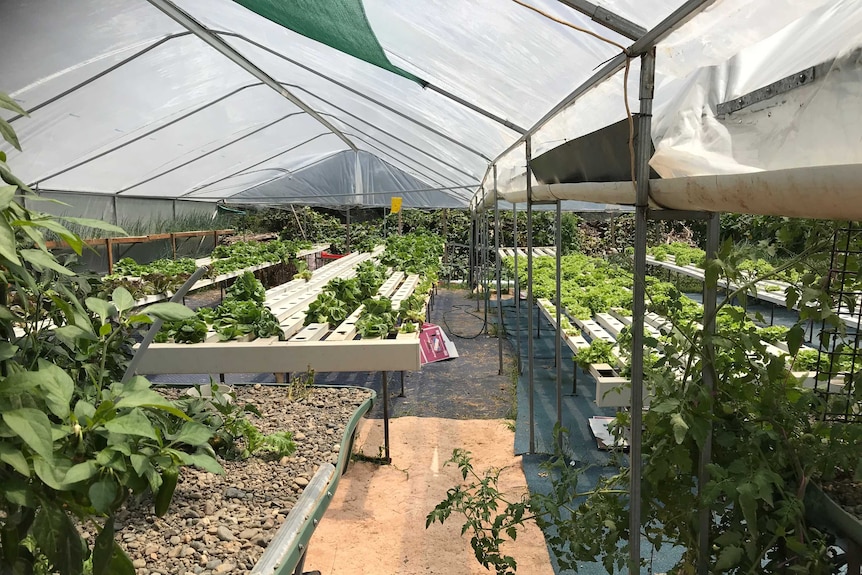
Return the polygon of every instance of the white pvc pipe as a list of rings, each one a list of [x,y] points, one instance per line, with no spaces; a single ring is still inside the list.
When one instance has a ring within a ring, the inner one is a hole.
[[[670,209],[689,210],[855,221],[862,220],[862,164],[807,167],[739,174],[650,180],[650,196],[655,205]],[[539,184],[532,187],[533,200],[574,200],[605,204],[634,205],[634,188],[631,182]],[[526,190],[512,192],[500,192],[500,198],[510,202],[526,202]]]

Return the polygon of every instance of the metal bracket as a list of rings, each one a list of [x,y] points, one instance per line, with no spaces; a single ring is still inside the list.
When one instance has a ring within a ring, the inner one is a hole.
[[[811,84],[824,75],[832,64],[833,60],[810,67],[734,99],[718,104],[716,111],[718,116],[725,116],[741,110],[752,105],[769,99],[780,94],[786,93],[803,86]]]

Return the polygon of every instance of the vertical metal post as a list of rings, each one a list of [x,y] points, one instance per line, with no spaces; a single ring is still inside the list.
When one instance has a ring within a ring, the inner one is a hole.
[[[406,397],[404,388],[405,378],[405,372],[403,369],[400,373],[401,375],[401,379],[400,377],[401,383],[401,391],[399,395],[399,397]]]
[[[494,245],[495,259],[496,289],[497,321],[498,354],[499,366],[498,375],[503,375],[503,318],[501,302],[501,269],[500,246],[500,220],[498,200],[497,179],[497,167],[495,163],[492,167],[493,172],[494,198]]]
[[[528,136],[525,141],[526,179],[527,205],[527,315],[528,322],[527,331],[528,336],[527,340],[528,384],[529,434],[529,454],[535,454],[534,405],[534,353],[533,326],[533,287],[532,283],[533,259],[532,199],[531,174],[531,137]]]
[[[480,308],[479,302],[481,279],[480,248],[481,242],[481,215],[477,211],[473,220],[473,242],[474,246],[473,250],[474,266],[474,282],[476,287],[475,291],[476,311],[478,312]]]
[[[384,442],[385,458],[387,463],[391,462],[390,451],[389,426],[389,405],[388,382],[388,375],[386,371],[382,371],[383,414],[384,420]]]
[[[641,513],[642,503],[641,486],[642,464],[643,381],[645,293],[648,200],[649,196],[649,161],[651,153],[651,123],[655,68],[655,48],[641,56],[640,99],[636,153],[636,212],[634,258],[633,319],[631,328],[633,336],[631,390],[630,495],[629,550],[629,573],[640,573],[641,545]]]
[[[715,313],[717,301],[717,282],[704,281],[703,303],[703,384],[708,395],[715,399],[714,360],[714,348],[711,337],[715,334]],[[708,575],[709,571],[711,551],[710,538],[711,510],[705,506],[700,506],[698,518],[698,534],[699,538],[697,568],[698,575]],[[700,455],[698,470],[698,490],[700,495],[710,478],[707,466],[711,460],[713,432],[712,420],[709,420],[707,434]],[[720,219],[718,214],[712,214],[707,223],[706,257],[707,263],[717,257],[720,238]]]
[[[483,235],[484,239],[483,250],[483,261],[484,299],[484,319],[485,331],[487,335],[488,317],[488,309],[490,301],[490,286],[491,286],[489,274],[490,268],[490,260],[489,256],[490,248],[490,231],[489,212],[486,205],[484,212],[483,227]]]
[[[521,357],[520,332],[520,288],[519,283],[518,252],[518,231],[516,203],[513,203],[513,234],[514,268],[514,299],[516,318],[516,342],[517,366],[519,375],[523,373]]]
[[[118,209],[118,197],[116,194],[112,196],[113,220],[112,224],[119,226],[119,221],[120,221]]]
[[[555,233],[556,287],[556,334],[555,355],[556,377],[556,397],[557,425],[560,430],[562,427],[562,343],[561,310],[562,306],[561,299],[561,259],[562,245],[561,222],[561,201],[557,200],[556,205]],[[557,437],[558,448],[562,451],[562,433],[561,430]]]
[[[468,230],[468,289],[472,295],[474,274],[473,270],[474,262],[474,223],[475,215],[471,211],[470,218],[470,224]]]
[[[447,288],[449,283],[451,280],[451,271],[449,267],[449,249],[450,249],[448,233],[448,209],[444,209],[442,212],[442,232],[444,243],[443,265],[447,272]]]

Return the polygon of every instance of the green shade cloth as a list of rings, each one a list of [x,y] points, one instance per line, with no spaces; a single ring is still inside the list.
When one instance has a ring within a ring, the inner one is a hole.
[[[233,0],[239,4],[256,13],[286,28],[398,75],[425,86],[427,83],[415,76],[393,65],[386,56],[374,33],[366,16],[362,0]]]

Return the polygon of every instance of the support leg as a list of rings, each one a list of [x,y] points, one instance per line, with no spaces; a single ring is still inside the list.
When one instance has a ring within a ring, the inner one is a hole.
[[[405,375],[405,371],[403,370],[400,372],[401,376],[401,391],[398,397],[402,398],[406,397],[404,387]]]
[[[573,373],[572,390],[571,395],[574,396],[576,395],[577,387],[577,371],[578,367],[576,362],[573,361]]]
[[[541,312],[539,308],[539,305],[537,303],[536,310],[536,323],[537,327],[536,334],[536,338],[539,339],[541,338]]]
[[[382,378],[383,409],[384,423],[384,450],[386,463],[391,463],[389,431],[389,404],[388,381],[388,375],[386,371],[382,371]]]

